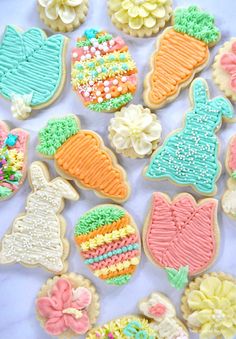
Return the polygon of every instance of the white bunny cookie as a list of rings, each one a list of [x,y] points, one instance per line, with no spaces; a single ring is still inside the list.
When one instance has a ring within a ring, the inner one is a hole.
[[[1,264],[6,264],[18,262],[29,267],[40,265],[49,271],[58,274],[67,270],[67,264],[66,259],[69,252],[69,243],[64,237],[66,224],[64,219],[60,214],[64,206],[63,199],[78,200],[79,196],[72,186],[65,180],[59,177],[50,181],[49,174],[46,166],[41,162],[36,161],[31,164],[29,174],[29,180],[33,191],[28,196],[26,204],[26,213],[16,218],[9,233],[4,236],[1,242],[0,261]]]

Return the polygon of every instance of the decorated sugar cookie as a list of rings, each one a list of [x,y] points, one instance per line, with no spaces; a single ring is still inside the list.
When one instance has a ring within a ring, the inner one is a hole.
[[[74,115],[68,115],[62,118],[54,119],[49,120],[47,126],[40,131],[39,136],[39,144],[37,148],[39,153],[48,158],[54,158],[57,171],[64,177],[70,180],[74,180],[79,187],[86,189],[94,190],[97,195],[108,198],[118,202],[126,201],[129,197],[130,189],[126,179],[126,174],[122,167],[118,165],[115,155],[109,149],[105,147],[103,141],[99,135],[93,131],[80,129],[80,120]]]
[[[75,228],[75,241],[79,248],[85,264],[88,265],[95,275],[109,284],[116,285],[122,285],[127,283],[131,278],[139,263],[141,254],[141,246],[139,232],[137,227],[134,221],[127,211],[119,206],[107,204],[105,205],[100,205],[90,210],[80,218]]]
[[[173,16],[173,27],[167,28],[158,39],[156,45],[156,49],[151,58],[150,65],[151,70],[146,77],[144,83],[144,100],[146,105],[152,109],[156,109],[162,107],[175,99],[183,88],[189,85],[195,74],[205,68],[209,60],[209,48],[217,43],[220,38],[220,33],[215,25],[213,16],[195,6],[191,6],[187,8],[180,8],[176,10]]]
[[[85,20],[88,12],[88,8],[89,0],[38,0],[38,6],[40,17],[44,23],[54,31],[67,32],[72,31],[81,25]]]
[[[147,217],[143,231],[143,244],[145,252],[149,259],[156,265],[165,269],[168,275],[168,278],[172,286],[179,289],[183,288],[188,281],[188,276],[194,276],[208,269],[214,261],[218,252],[219,242],[219,230],[217,218],[217,212],[218,200],[210,198],[204,199],[197,203],[191,194],[185,193],[179,194],[171,201],[168,195],[158,192],[153,195],[150,211]]]
[[[80,275],[73,273],[66,273],[59,277],[50,278],[42,287],[36,299],[36,309],[37,317],[41,325],[49,335],[61,338],[69,338],[80,335],[84,335],[95,323],[99,313],[99,297],[95,288],[89,280]]]
[[[133,315],[125,316],[109,322],[105,325],[95,328],[89,332],[86,338],[89,339],[102,338],[115,339],[136,338],[134,339],[142,338],[155,339],[153,338],[164,339],[189,339],[189,334],[183,323],[177,318],[175,308],[168,298],[160,293],[156,292],[153,293],[147,298],[141,301],[139,305],[139,309],[142,315]]]
[[[129,51],[128,47],[121,37],[115,37],[104,31],[98,31],[94,29],[85,30],[83,37],[77,39],[76,47],[72,51],[72,83],[73,89],[79,96],[83,103],[88,109],[99,112],[113,112],[118,110],[132,100],[137,86],[137,69],[134,61]]]
[[[193,81],[190,91],[190,97],[192,106],[192,110],[186,114],[184,128],[175,131],[168,136],[162,146],[158,148],[152,157],[149,165],[145,170],[145,178],[155,180],[167,179],[178,185],[190,186],[196,191],[203,195],[212,196],[217,192],[216,182],[220,175],[221,170],[221,166],[218,160],[218,156],[219,142],[215,134],[219,129],[223,119],[227,120],[232,119],[234,112],[232,105],[228,100],[222,97],[217,97],[210,100],[208,85],[204,79],[198,78]]]
[[[226,167],[227,171],[230,176],[230,177],[227,182],[227,189],[224,194],[222,198],[222,207],[225,213],[234,219],[236,219],[236,135],[234,135],[231,139],[229,145],[226,158]]]
[[[63,199],[78,200],[78,194],[67,181],[59,177],[50,181],[47,167],[41,162],[36,161],[31,164],[29,171],[29,180],[33,191],[29,195],[26,202],[26,212],[15,219],[11,228],[3,237],[0,243],[0,264],[20,263],[30,268],[36,266],[40,266],[53,273],[58,274],[67,270],[68,265],[66,260],[69,252],[69,244],[65,237],[65,230],[66,224],[64,219],[60,213],[63,208]]]
[[[143,37],[150,36],[157,33],[166,23],[169,19],[172,12],[172,1],[170,0],[108,0],[108,8],[111,19],[115,26],[119,29],[130,35],[134,36]]]
[[[219,338],[220,339],[232,339],[236,337],[236,325],[235,321],[236,317],[236,279],[233,277],[224,273],[209,273],[197,278],[192,282],[189,285],[186,289],[182,301],[182,310],[184,319],[187,321],[187,326],[194,332],[198,333],[201,339]]]
[[[142,158],[146,156],[151,154],[156,148],[160,140],[162,129],[161,125],[157,118],[156,114],[152,114],[148,108],[145,108],[141,105],[131,105],[127,107],[124,107],[119,111],[115,113],[115,117],[111,119],[108,129],[109,131],[109,138],[113,147],[114,147],[117,153],[121,153],[125,156],[133,158]]]
[[[63,88],[66,75],[65,66],[65,60],[64,55],[66,50],[67,38],[62,35],[53,35],[47,38],[46,34],[40,28],[32,28],[24,32],[14,26],[7,25],[0,46],[0,95],[11,102],[11,109],[14,117],[18,119],[27,119],[31,114],[32,110],[44,108],[52,103],[60,94]]]
[[[234,101],[236,101],[236,38],[232,38],[232,39],[224,44],[219,51],[215,59],[213,67],[213,78],[215,82],[224,93],[228,97]]]
[[[25,130],[17,128],[10,131],[8,127],[4,122],[0,120],[0,201],[8,199],[15,193],[19,190],[25,179],[26,174],[27,154],[28,143],[29,135]]]

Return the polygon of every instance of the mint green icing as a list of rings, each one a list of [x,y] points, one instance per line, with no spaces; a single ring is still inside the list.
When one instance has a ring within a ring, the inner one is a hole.
[[[235,171],[231,173],[231,177],[234,179],[236,179],[236,171]]]
[[[178,32],[185,33],[190,36],[194,37],[199,40],[203,41],[208,44],[212,44],[218,41],[220,36],[220,32],[215,25],[215,20],[213,16],[208,13],[203,11],[196,6],[191,6],[187,8],[180,8],[175,11],[174,16],[174,29]]]
[[[69,138],[74,135],[79,131],[79,124],[77,119],[73,115],[69,115],[62,118],[54,119],[49,120],[46,127],[40,130],[39,135],[39,144],[37,147],[37,151],[42,154],[48,156],[53,156],[56,152],[59,147]]]
[[[185,287],[185,286],[188,282],[189,267],[187,266],[181,266],[179,270],[173,269],[175,268],[166,268],[165,270],[167,274],[168,280],[170,282],[171,286],[177,289],[181,289]]]
[[[108,41],[112,39],[112,35],[110,34],[107,34],[103,35],[97,38],[97,40],[100,44],[101,43]],[[88,46],[92,46],[92,42],[88,39],[84,40],[81,40],[77,41],[77,47],[81,47]]]
[[[21,95],[32,94],[31,107],[38,106],[50,101],[58,90],[64,78],[63,65],[63,55],[65,36],[57,34],[47,38],[42,30],[38,28],[32,28],[23,33],[18,30],[13,26],[7,26],[0,46],[0,94],[10,101],[14,94]]]
[[[100,112],[105,111],[112,111],[118,109],[123,106],[125,105],[133,99],[133,95],[131,93],[127,93],[115,98],[111,99],[103,102],[101,103],[92,104],[88,105],[88,108],[94,111]]]
[[[12,194],[12,190],[6,187],[2,186],[0,186],[0,199],[6,198]]]
[[[124,246],[120,248],[113,250],[98,256],[88,259],[85,260],[84,263],[89,265],[90,264],[91,264],[102,261],[115,255],[117,255],[129,252],[134,250],[139,249],[139,244],[135,243],[136,244],[131,244],[127,246]]]
[[[181,185],[191,185],[199,192],[203,194],[212,194],[215,190],[215,184],[220,172],[220,168],[218,158],[218,153],[219,143],[215,133],[221,124],[223,118],[232,118],[234,113],[233,107],[229,101],[223,97],[219,97],[209,100],[207,86],[204,80],[199,78],[195,80],[192,84],[191,90],[193,94],[193,101],[194,105],[193,110],[187,113],[184,128],[175,132],[165,139],[164,143],[151,158],[151,161],[145,174],[146,177],[152,179],[169,179],[175,183]]]
[[[107,206],[103,205],[105,206],[100,206],[93,209],[89,211],[80,218],[76,226],[75,227],[75,236],[80,235],[87,234],[105,225],[107,225],[119,220],[121,218],[125,215],[125,211],[115,206],[111,206],[109,205]]]
[[[120,286],[125,284],[128,283],[131,278],[131,275],[127,274],[128,275],[123,275],[116,277],[108,279],[106,281],[107,284]]]

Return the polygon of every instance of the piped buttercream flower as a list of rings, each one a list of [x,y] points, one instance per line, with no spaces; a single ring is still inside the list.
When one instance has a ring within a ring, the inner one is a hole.
[[[45,8],[45,13],[49,20],[55,20],[59,17],[62,21],[65,24],[69,24],[73,22],[74,21],[76,17],[76,13],[75,8],[76,7],[82,4],[83,0],[38,0],[40,5]]]
[[[162,127],[157,119],[156,115],[152,114],[148,108],[144,108],[140,105],[130,105],[129,107],[125,107],[121,109],[121,111],[116,113],[114,118],[111,121],[109,127],[109,136],[112,144],[115,148],[117,152],[122,153],[126,156],[134,158],[141,158],[152,153],[152,151],[156,148],[161,136]]]

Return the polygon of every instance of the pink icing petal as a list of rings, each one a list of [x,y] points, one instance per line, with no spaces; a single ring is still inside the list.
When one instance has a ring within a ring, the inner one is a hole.
[[[84,334],[88,331],[90,327],[90,323],[89,318],[86,312],[84,312],[81,318],[77,319],[71,315],[65,314],[67,315],[64,315],[65,322],[68,328],[69,328],[73,331],[78,334]]]
[[[154,305],[149,308],[149,313],[154,316],[156,317],[160,317],[164,315],[166,312],[166,306],[160,303],[159,303],[155,305]]]
[[[56,309],[54,303],[52,299],[48,297],[41,297],[43,298],[39,298],[36,303],[37,305],[38,313],[39,311],[40,315],[46,318],[50,318],[59,317],[63,314],[62,313],[61,311]]]
[[[228,53],[223,55],[220,61],[221,65],[225,71],[229,72],[231,74],[236,72],[236,57],[235,55],[231,53]]]
[[[81,287],[77,289],[76,290],[76,298],[73,302],[72,300],[72,307],[73,307],[80,310],[90,305],[92,300],[92,295],[90,291],[87,288]]]
[[[231,82],[231,86],[234,91],[236,91],[236,73],[235,73],[232,78]]]
[[[229,150],[228,165],[229,169],[233,172],[236,171],[236,136],[235,136],[230,143]]]
[[[232,51],[235,55],[236,53],[236,43],[235,41],[232,45]]]
[[[56,317],[48,320],[45,325],[45,330],[50,334],[55,335],[59,335],[63,333],[68,327],[67,327],[65,322],[64,317]]]
[[[51,298],[56,306],[57,309],[60,310],[70,307],[71,303],[72,293],[71,283],[67,280],[62,278],[60,278],[55,284],[52,289],[51,294]]]

